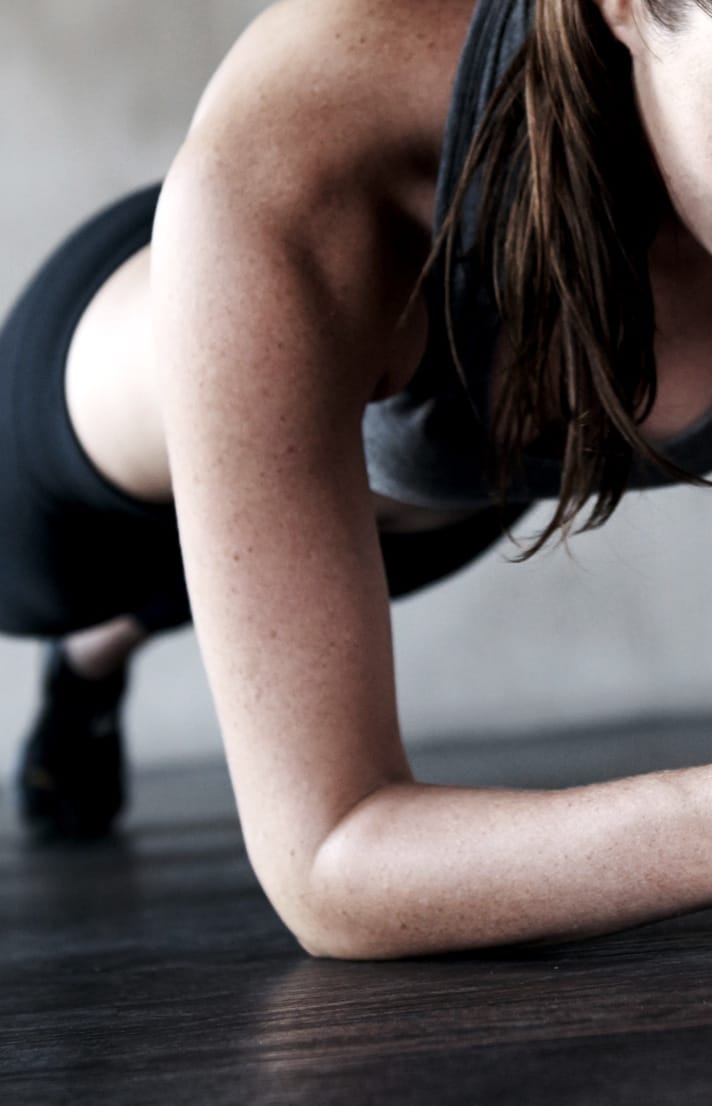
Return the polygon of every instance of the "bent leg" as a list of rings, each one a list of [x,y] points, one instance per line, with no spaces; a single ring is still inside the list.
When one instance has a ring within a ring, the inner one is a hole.
[[[191,620],[173,503],[158,504],[135,499],[104,478],[91,464],[74,432],[66,406],[64,379],[67,352],[75,324],[100,283],[129,255],[150,240],[154,210],[160,188],[155,186],[117,203],[84,224],[51,255],[19,297],[0,329],[0,450],[4,459],[0,482],[0,632],[65,640],[65,650],[55,641],[45,650],[39,707],[23,748],[17,781],[23,817],[40,828],[65,833],[104,832],[124,801],[123,754],[118,713],[126,685],[126,664],[133,649],[149,635],[181,625]]]

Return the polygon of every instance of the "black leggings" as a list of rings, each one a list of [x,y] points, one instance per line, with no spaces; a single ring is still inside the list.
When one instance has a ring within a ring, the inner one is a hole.
[[[0,453],[3,469],[0,479],[0,632],[51,638],[125,614],[133,614],[150,634],[191,621],[173,504],[155,504],[128,495],[99,473],[80,446],[69,418],[64,391],[66,357],[75,325],[95,292],[120,264],[150,241],[160,183],[127,196],[87,221],[53,252],[15,302],[0,331]],[[380,535],[390,594],[394,598],[420,588],[466,564],[502,534],[499,517],[494,509],[435,532]],[[510,523],[527,508],[526,504],[511,508]]]

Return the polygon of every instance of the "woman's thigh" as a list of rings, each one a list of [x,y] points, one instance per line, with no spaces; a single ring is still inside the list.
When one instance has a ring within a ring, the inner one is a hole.
[[[93,293],[124,259],[150,240],[159,184],[117,201],[84,223],[54,250],[23,290],[0,328],[0,453],[4,462],[0,483],[0,630],[9,633],[51,637],[122,614],[145,612],[146,627],[153,630],[180,624],[190,618],[173,503],[154,504],[129,496],[96,471],[75,435],[67,410],[64,383],[67,350],[78,319]]]

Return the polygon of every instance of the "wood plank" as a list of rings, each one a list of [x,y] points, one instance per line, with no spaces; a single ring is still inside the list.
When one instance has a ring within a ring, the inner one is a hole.
[[[135,776],[131,808],[113,838],[89,845],[37,845],[18,828],[7,789],[0,800],[0,1095],[14,1106],[176,1104],[388,1103],[577,1104],[708,1104],[712,1099],[712,910],[596,940],[542,948],[518,948],[380,964],[315,961],[305,956],[271,910],[247,863],[224,765],[199,763]],[[708,754],[709,724],[687,720],[668,725],[667,740],[648,723],[649,745],[642,753],[640,732],[612,729],[536,739],[453,742],[413,752],[417,774],[424,779],[559,785],[631,772],[630,760],[701,762]]]

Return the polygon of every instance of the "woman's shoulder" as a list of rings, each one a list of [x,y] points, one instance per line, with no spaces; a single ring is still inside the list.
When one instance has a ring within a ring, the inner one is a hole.
[[[207,131],[225,143],[233,142],[235,157],[243,161],[258,153],[266,165],[282,156],[286,145],[308,165],[338,162],[346,172],[360,172],[378,188],[402,180],[415,214],[431,227],[432,200],[455,73],[476,3],[469,0],[283,0],[265,9],[240,36],[206,86],[192,120],[189,137]]]

